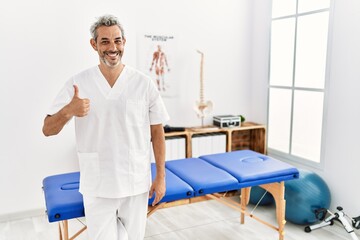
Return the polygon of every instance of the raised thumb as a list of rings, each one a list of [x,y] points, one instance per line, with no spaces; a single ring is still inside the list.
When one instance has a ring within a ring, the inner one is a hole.
[[[79,97],[79,90],[77,85],[73,85],[74,89],[74,97],[80,98]]]

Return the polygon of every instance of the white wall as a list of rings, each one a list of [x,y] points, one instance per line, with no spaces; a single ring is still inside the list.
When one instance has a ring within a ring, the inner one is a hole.
[[[0,158],[0,220],[28,211],[44,208],[43,194],[41,188],[44,176],[79,170],[76,156],[73,123],[68,124],[57,137],[44,138],[41,131],[44,115],[51,102],[66,80],[74,74],[98,62],[97,55],[89,46],[89,27],[96,17],[105,13],[111,13],[118,16],[126,29],[127,41],[124,63],[136,66],[136,35],[142,33],[173,34],[178,39],[179,47],[177,61],[179,65],[180,93],[178,97],[164,99],[172,119],[169,124],[180,126],[195,126],[200,124],[192,108],[198,98],[199,66],[200,58],[194,49],[201,49],[205,54],[205,98],[214,101],[214,114],[244,114],[251,121],[250,104],[251,27],[251,0],[196,0],[171,1],[165,0],[144,0],[126,1],[122,0],[86,1],[53,1],[38,0],[7,1],[0,9],[0,44],[1,48],[0,61],[0,77],[2,85],[0,89],[0,107],[1,111],[0,138],[1,145]],[[211,123],[211,116],[205,122]]]
[[[360,126],[358,122],[360,118],[359,96],[360,90],[360,29],[357,25],[360,21],[360,0],[335,0],[333,16],[332,41],[330,45],[330,57],[329,88],[327,94],[327,108],[325,118],[326,127],[324,143],[324,169],[312,169],[322,176],[330,187],[332,194],[332,209],[339,205],[351,216],[358,216],[360,212],[360,192],[358,184],[360,165],[360,158],[358,152],[360,144]],[[266,122],[267,102],[268,69],[269,39],[269,19],[271,8],[268,0],[256,0],[254,4],[253,26],[255,30],[253,36],[252,87],[251,109],[253,109],[250,115],[258,122]]]
[[[329,96],[327,120],[325,159],[325,176],[333,191],[333,201],[335,206],[340,205],[352,216],[356,216],[360,215],[360,190],[358,183],[360,167],[360,157],[358,152],[360,144],[359,138],[360,136],[360,109],[359,105],[360,83],[360,28],[357,26],[360,21],[360,2],[356,0],[347,0],[343,1],[335,1],[334,16],[333,35],[330,77]]]
[[[44,208],[41,180],[47,175],[78,170],[72,122],[67,126],[59,136],[48,138],[42,136],[41,130],[44,113],[60,87],[71,75],[97,63],[97,55],[89,47],[89,27],[96,17],[104,13],[116,14],[122,20],[127,32],[127,43],[124,62],[136,67],[136,37],[138,33],[151,32],[173,34],[179,39],[179,55],[177,61],[179,65],[180,95],[176,98],[165,98],[172,119],[169,124],[180,126],[192,126],[201,124],[191,108],[198,97],[198,86],[199,66],[199,56],[194,51],[198,48],[205,52],[205,98],[214,101],[214,114],[243,114],[250,120],[262,123],[267,122],[267,96],[268,72],[270,0],[215,0],[179,1],[155,0],[117,1],[113,0],[97,1],[56,1],[34,0],[30,1],[8,1],[0,11],[0,44],[2,48],[0,56],[0,75],[2,86],[0,90],[0,106],[1,112],[0,137],[0,220],[20,212]],[[360,29],[356,26],[360,19],[360,2],[356,0],[336,1],[334,10],[333,39],[331,45],[330,78],[324,158],[325,169],[316,171],[324,177],[332,191],[333,206],[342,205],[350,216],[360,215],[360,192],[357,185],[360,158],[356,155],[359,144],[360,128],[357,121],[360,117],[360,109],[357,105],[360,88],[360,67]]]

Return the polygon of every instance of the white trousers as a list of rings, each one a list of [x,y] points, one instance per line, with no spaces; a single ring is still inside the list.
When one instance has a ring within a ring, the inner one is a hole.
[[[144,238],[147,218],[148,196],[148,192],[142,194],[123,198],[115,198],[117,199],[83,196],[87,228],[88,236],[88,240],[143,240]]]

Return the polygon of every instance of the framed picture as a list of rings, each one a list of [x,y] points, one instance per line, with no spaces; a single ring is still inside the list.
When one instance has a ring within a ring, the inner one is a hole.
[[[137,46],[138,52],[137,64],[138,69],[151,77],[156,85],[160,93],[164,97],[173,97],[178,95],[178,89],[177,82],[173,73],[176,66],[175,61],[176,41],[174,35],[162,35],[142,34],[138,36]]]

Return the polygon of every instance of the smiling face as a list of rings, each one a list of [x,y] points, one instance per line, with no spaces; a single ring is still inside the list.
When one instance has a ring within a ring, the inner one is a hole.
[[[108,67],[113,68],[120,66],[126,40],[122,35],[121,31],[117,25],[111,26],[102,26],[96,29],[98,35],[96,39],[91,39],[91,44],[94,49],[99,54],[100,64]]]

